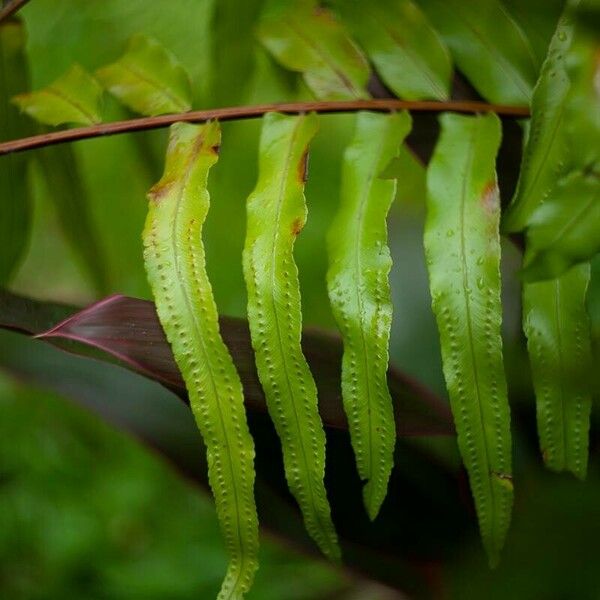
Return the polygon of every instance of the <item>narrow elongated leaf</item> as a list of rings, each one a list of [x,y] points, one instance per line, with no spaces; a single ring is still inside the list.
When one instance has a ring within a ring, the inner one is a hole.
[[[202,227],[209,208],[209,196],[206,188],[209,168],[217,161],[220,139],[219,123],[211,122],[202,126],[179,123],[172,126],[164,176],[149,192],[149,211],[144,233],[144,256],[149,279],[155,297],[158,315],[186,384],[192,409],[206,446],[209,469],[209,481],[215,497],[217,514],[231,559],[218,599],[241,598],[250,587],[257,567],[258,527],[253,491],[254,481],[254,445],[247,426],[243,403],[242,385],[230,355],[220,335],[216,307],[205,268],[205,257],[202,239]]]
[[[520,175],[515,195],[503,219],[503,231],[514,232],[525,229],[534,211],[548,196],[560,175],[564,173],[564,167],[566,148],[563,126],[565,100],[569,90],[569,78],[566,71],[565,58],[573,37],[573,25],[571,13],[567,10],[561,19],[551,42],[547,58],[544,63],[534,91],[531,105],[532,115],[528,138],[523,155]]]
[[[494,102],[525,106],[529,105],[538,70],[538,64],[526,36],[498,0],[479,0],[475,2],[466,2],[462,0],[419,0],[420,5],[442,36],[449,48],[458,67],[467,77],[480,94],[489,101]]]
[[[588,260],[600,251],[600,174],[578,172],[574,172],[562,180],[554,189],[550,198],[543,203],[532,216],[527,235],[527,252],[523,274],[526,280],[533,281],[557,277],[566,271],[573,265]]]
[[[428,195],[425,243],[433,308],[440,334],[444,372],[457,431],[459,447],[468,472],[484,545],[492,564],[497,562],[509,526],[513,493],[511,470],[511,442],[509,409],[502,355],[500,286],[499,195],[495,170],[495,159],[501,136],[500,120],[494,115],[468,117],[446,114],[441,117],[442,132],[428,171]]]
[[[0,239],[2,244],[0,254],[0,286],[9,282],[23,255],[28,242],[31,223],[32,202],[27,180],[28,158],[25,154],[17,154],[0,157]],[[27,63],[25,53],[25,31],[20,21],[8,20],[0,24],[0,141],[23,137],[29,134],[28,123],[9,102],[11,95],[26,91],[29,85]]]
[[[98,360],[109,361],[113,358],[121,365],[165,385],[186,401],[187,395],[184,382],[160,323],[153,303],[120,295],[111,296],[81,310],[74,307],[29,299],[0,290],[0,328],[30,334],[77,355],[92,356]],[[453,435],[454,431],[448,407],[442,400],[394,367],[388,369],[388,384],[393,400],[397,436],[442,435]],[[303,331],[302,348],[315,378],[319,393],[319,410],[324,423],[331,428],[348,429],[348,424],[343,409],[339,386],[342,354],[342,341],[332,333],[313,329]],[[265,399],[256,371],[248,324],[243,320],[224,316],[219,319],[220,330],[243,382],[246,406],[253,410],[266,411]]]
[[[83,188],[75,155],[70,145],[58,145],[40,149],[37,156],[41,164],[49,195],[56,209],[59,221],[66,237],[84,267],[88,272],[98,294],[106,293],[108,286],[108,277],[97,234],[93,226],[87,201],[86,192]]]
[[[396,180],[378,178],[380,173],[398,152],[399,146],[410,130],[411,120],[408,113],[382,115],[364,112],[358,115],[354,137],[344,156],[340,206],[328,234],[329,268],[327,276],[329,295],[334,315],[344,340],[344,355],[342,365],[342,393],[359,474],[365,485],[363,489],[364,503],[370,518],[375,518],[386,495],[388,481],[392,470],[395,442],[392,403],[386,380],[392,312],[391,292],[388,278],[392,263],[387,241],[387,215],[395,194]]]
[[[174,55],[155,40],[139,34],[132,37],[124,54],[115,62],[96,71],[97,78],[106,89],[131,110],[148,116],[171,113],[190,111],[192,94],[190,80],[185,70]]]
[[[550,41],[556,29],[558,21],[565,5],[565,0],[502,0],[508,11],[526,34],[539,65],[545,60]]]
[[[317,389],[300,345],[302,320],[298,274],[293,255],[294,240],[305,224],[307,212],[304,190],[308,144],[318,129],[316,114],[295,117],[271,113],[264,116],[260,144],[258,184],[247,202],[248,215],[247,236],[243,254],[244,274],[248,291],[248,316],[257,369],[264,390],[268,408],[281,441],[288,484],[302,511],[307,530],[325,554],[332,558],[339,558],[340,553],[324,485],[325,437],[318,411]]]
[[[585,477],[588,459],[588,435],[590,422],[592,373],[590,324],[585,305],[587,288],[590,280],[590,265],[586,264],[574,268],[555,280],[526,284],[523,291],[524,329],[528,339],[528,347],[536,396],[537,416],[540,445],[544,461],[549,468],[558,471],[570,471],[581,479]]]
[[[435,99],[442,101],[448,99],[452,73],[452,67],[450,55],[438,33],[434,30],[421,10],[410,0],[374,0],[367,2],[356,0],[337,0],[336,5],[346,23],[369,57],[383,81],[397,96],[408,100]]]
[[[24,112],[39,122],[48,125],[55,126],[68,123],[90,125],[101,121],[99,106],[102,89],[96,80],[77,64],[72,66],[69,70],[45,88],[25,94],[19,94],[13,98],[14,103]]]
[[[258,30],[258,36],[261,42],[284,67],[301,73],[307,85],[317,98],[325,100],[337,100],[363,98],[369,97],[365,89],[369,74],[369,66],[362,53],[349,36],[341,24],[325,9],[293,3],[289,6],[273,6],[263,15]]]

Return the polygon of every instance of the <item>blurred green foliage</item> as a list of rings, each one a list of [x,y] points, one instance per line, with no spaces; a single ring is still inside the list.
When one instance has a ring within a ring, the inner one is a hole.
[[[215,597],[227,560],[211,501],[173,473],[166,464],[127,437],[108,428],[94,416],[54,395],[17,383],[0,373],[0,580],[0,596],[11,600],[84,598],[89,599],[186,599]],[[348,586],[343,575],[333,567],[300,556],[267,538],[261,547],[262,563],[251,597],[269,600],[323,598]]]

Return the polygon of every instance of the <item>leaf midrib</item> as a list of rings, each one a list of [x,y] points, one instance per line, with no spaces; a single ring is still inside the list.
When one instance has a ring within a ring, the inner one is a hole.
[[[521,213],[526,212],[526,204],[523,202],[519,202],[519,198],[524,197],[527,199],[536,197],[533,191],[537,188],[538,182],[548,164],[548,158],[554,148],[562,122],[565,104],[563,99],[558,108],[558,113],[551,128],[549,135],[549,141],[544,144],[537,144],[533,145],[528,142],[528,153],[529,161],[532,162],[532,154],[535,148],[542,146],[542,153],[541,158],[538,162],[538,166],[529,184],[523,184],[527,191],[521,193],[519,185],[519,192],[514,199],[515,213],[517,217],[513,217],[514,221]],[[537,205],[541,202],[538,200]]]
[[[370,193],[373,180],[381,152],[378,152],[375,156],[374,165],[368,175],[360,202],[355,241],[355,275],[359,284],[356,288],[356,295],[359,311],[360,325],[360,337],[362,343],[368,401],[368,433],[367,446],[369,450],[369,475],[368,479],[372,484],[373,474],[373,456],[372,441],[374,437],[373,432],[371,378],[369,375],[369,359],[363,323],[364,304],[360,282],[362,272],[362,265],[361,254],[363,231],[362,225],[366,212],[366,206]],[[374,486],[370,486],[371,497],[374,492]]]
[[[479,379],[471,319],[471,309],[468,291],[469,283],[469,272],[466,248],[466,240],[465,229],[467,189],[471,172],[474,155],[474,149],[478,140],[480,131],[479,125],[481,117],[477,116],[475,126],[471,138],[466,162],[465,175],[463,179],[461,193],[460,225],[461,255],[461,261],[463,268],[462,284],[466,311],[466,327],[469,345],[477,401],[476,405],[482,434],[485,464],[487,476],[485,480],[488,487],[492,506],[491,517],[492,537],[495,545],[496,509],[496,502],[494,490],[491,481],[491,474],[490,456],[484,420]]]
[[[171,92],[167,86],[159,83],[146,74],[137,69],[134,65],[127,61],[122,60],[118,63],[124,70],[128,71],[143,82],[146,83],[176,105],[181,112],[185,112],[189,110],[189,106]]]
[[[544,246],[545,250],[552,247],[571,230],[576,226],[587,213],[589,208],[595,204],[600,199],[598,198],[600,191],[599,191],[589,199],[571,219],[557,232],[551,241]]]
[[[219,395],[214,378],[213,371],[204,339],[202,333],[202,329],[187,293],[183,281],[176,241],[178,239],[177,230],[185,193],[196,159],[201,152],[204,141],[203,134],[195,143],[191,154],[186,166],[185,172],[178,190],[171,234],[173,258],[179,286],[188,312],[191,316],[196,335],[199,340],[215,399],[220,423],[224,433],[226,449],[229,453],[231,446],[229,440],[229,435],[218,399]],[[244,565],[246,561],[245,548],[241,534],[241,524],[239,510],[235,510],[235,518],[237,523],[236,532],[240,551],[239,560],[239,566],[232,589],[232,593],[236,590],[244,571]],[[233,484],[232,489],[235,507],[238,507],[238,483],[233,468],[232,462],[228,457],[226,461]]]
[[[302,28],[297,27],[294,21],[290,16],[285,20],[288,26],[300,39],[320,56],[324,63],[330,70],[340,81],[345,88],[356,97],[361,97],[360,89],[356,88],[353,83],[336,65],[335,60],[331,59],[321,46],[313,41],[310,37],[305,35],[301,29]]]
[[[428,82],[437,97],[442,98],[446,98],[448,94],[446,90],[440,85],[436,79],[436,74],[425,59],[408,44],[395,33],[393,29],[382,21],[378,15],[374,13],[375,19],[393,42],[407,55],[408,60],[412,62]]]
[[[561,315],[561,292],[560,279],[555,279],[555,292],[554,313],[557,341],[558,376],[560,404],[562,424],[563,442],[561,445],[562,463],[562,468],[567,467],[567,457],[568,433],[565,401],[566,397],[564,386],[564,360],[562,344]]]
[[[286,186],[294,153],[294,144],[303,121],[304,117],[298,117],[293,130],[279,187],[273,240],[271,252],[271,267],[270,271],[271,290],[276,290],[276,277],[275,260],[279,235],[281,215]],[[311,473],[310,465],[308,461],[299,417],[296,409],[295,396],[288,371],[287,360],[287,354],[283,346],[281,329],[278,311],[273,294],[269,294],[269,299],[271,303],[275,324],[275,328],[280,354],[282,358],[283,372],[292,403],[295,424],[297,429],[300,448],[306,474]],[[313,514],[324,536],[328,528],[324,526],[318,506],[315,500],[315,496],[312,485],[312,480],[311,476],[305,476],[310,497],[310,503],[313,508]]]
[[[486,37],[471,22],[455,5],[454,7],[460,19],[465,25],[480,42],[482,46],[486,49],[491,56],[496,58],[497,63],[501,69],[526,98],[531,98],[531,91],[528,84],[518,71],[507,58],[492,45],[488,43]],[[442,4],[446,1],[442,0]]]
[[[71,96],[70,96],[52,85],[51,85],[38,93],[46,93],[50,95],[53,95],[70,105],[80,112],[87,120],[90,123],[96,123],[97,121],[96,116],[83,107],[81,103]]]

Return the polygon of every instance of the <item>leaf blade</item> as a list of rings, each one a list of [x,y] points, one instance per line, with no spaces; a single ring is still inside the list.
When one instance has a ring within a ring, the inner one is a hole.
[[[68,123],[91,125],[101,122],[99,104],[102,90],[97,81],[80,66],[75,64],[62,75],[43,89],[24,94],[19,94],[13,98],[13,102],[24,112],[37,121],[46,125],[55,126]]]
[[[564,114],[564,105],[570,85],[568,76],[566,72],[565,59],[573,37],[573,23],[571,14],[567,9],[561,18],[550,44],[548,55],[542,67],[538,81],[534,89],[531,103],[532,115],[528,138],[523,155],[520,174],[515,194],[502,220],[503,232],[512,233],[524,229],[536,208],[548,197],[556,180],[556,176],[564,171],[565,143],[563,128]]]
[[[269,112],[263,119],[260,147],[258,184],[247,202],[247,234],[243,254],[244,272],[248,293],[248,317],[258,373],[264,390],[268,408],[281,442],[287,482],[301,509],[307,530],[326,556],[339,560],[340,552],[324,484],[325,458],[325,437],[318,410],[316,385],[301,348],[301,313],[298,271],[293,258],[293,248],[296,237],[304,225],[307,213],[304,189],[307,148],[317,129],[317,118],[314,113],[307,116],[289,116]]]
[[[553,35],[564,6],[564,0],[529,0],[525,2],[518,0],[501,0],[507,9],[526,34],[529,40],[539,65],[541,65],[545,59],[550,41]]]
[[[416,4],[409,0],[394,1],[388,0],[377,0],[371,3],[336,1],[336,7],[367,54],[384,82],[398,97],[410,100],[433,99],[443,101],[448,99],[452,72],[451,58],[445,44]]]
[[[456,65],[467,77],[482,96],[491,102],[528,106],[536,79],[538,66],[528,41],[522,31],[507,12],[498,0],[480,0],[476,2],[463,2],[459,0],[420,0],[419,4],[439,32],[450,49]]]
[[[555,187],[551,197],[536,210],[531,219],[527,234],[527,252],[524,264],[523,276],[526,281],[542,280],[560,276],[572,266],[588,260],[600,251],[600,177],[593,174],[574,172],[565,178]]]
[[[396,192],[396,181],[379,179],[379,174],[398,152],[399,146],[410,130],[411,122],[409,113],[382,115],[364,112],[358,114],[354,137],[344,156],[341,201],[328,234],[329,266],[327,280],[331,306],[344,340],[344,354],[342,366],[342,394],[359,475],[365,483],[363,490],[364,503],[371,520],[375,519],[386,495],[388,482],[392,469],[396,433],[390,426],[393,421],[392,403],[386,380],[392,312],[391,292],[389,282],[391,258],[387,242],[386,218]]]
[[[172,126],[164,176],[149,192],[149,210],[144,235],[144,257],[149,279],[157,304],[157,312],[185,381],[193,413],[206,445],[210,483],[215,499],[217,513],[231,561],[218,598],[243,597],[250,587],[258,564],[258,524],[253,493],[255,475],[254,466],[254,445],[247,426],[243,403],[242,385],[230,355],[220,335],[216,307],[205,268],[202,228],[210,204],[206,186],[209,168],[217,161],[220,132],[218,123],[211,122],[201,127],[182,123]]]
[[[140,34],[132,36],[124,53],[118,60],[97,70],[96,76],[103,86],[122,103],[135,112],[148,116],[189,111],[191,107],[192,94],[190,80],[185,70],[173,54],[155,40]]]
[[[496,563],[508,529],[512,502],[512,481],[510,419],[502,355],[500,287],[499,196],[495,171],[495,159],[499,146],[501,133],[499,118],[494,115],[468,117],[446,114],[441,117],[442,132],[428,171],[428,192],[425,243],[433,308],[440,333],[444,373],[457,429],[459,448],[469,475],[483,541],[492,565]]]
[[[347,34],[342,25],[325,9],[299,5],[268,10],[263,16],[259,24],[257,34],[260,41],[279,63],[288,69],[302,73],[305,83],[318,99],[335,100],[369,98],[365,88],[369,75],[369,66],[362,53]]]
[[[558,277],[576,263],[590,260],[600,249],[598,231],[600,226],[600,93],[596,84],[600,71],[598,59],[600,48],[594,29],[587,24],[586,10],[594,4],[583,0],[570,2],[551,46],[551,55],[561,49],[556,70],[546,73],[548,94],[558,87],[560,104],[554,107],[552,138],[540,127],[538,133],[545,134],[528,142],[523,162],[523,173],[512,205],[507,217],[507,228],[527,226],[527,251],[524,275],[528,281]]]
[[[590,265],[586,264],[574,268],[555,280],[526,284],[523,289],[523,310],[524,328],[527,338],[536,400],[538,431],[543,459],[548,468],[557,471],[569,471],[581,479],[585,478],[588,459],[588,432],[590,427],[592,366],[590,324],[585,305],[587,289],[590,281]]]

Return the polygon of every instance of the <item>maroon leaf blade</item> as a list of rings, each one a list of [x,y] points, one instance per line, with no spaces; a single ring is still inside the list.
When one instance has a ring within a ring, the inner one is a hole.
[[[126,367],[177,390],[185,390],[183,381],[159,322],[152,303],[119,295],[110,296],[71,315],[46,331],[36,333],[35,338],[50,341],[54,338],[69,340],[90,346],[115,358]]]
[[[65,317],[70,307],[34,301],[3,292],[0,295],[0,327],[33,334],[37,338],[58,346],[71,352],[117,363],[163,384],[183,399],[187,400],[184,384],[158,319],[153,302],[117,295],[111,296]],[[397,433],[401,436],[430,435],[454,435],[454,429],[450,413],[446,403],[426,389],[391,366],[388,372],[388,382],[393,401]],[[319,394],[319,411],[326,426],[347,430],[347,421],[343,410],[340,385],[342,346],[340,337],[317,329],[305,329],[303,337],[303,350],[316,380]],[[221,333],[233,357],[243,383],[247,408],[251,410],[266,411],[265,399],[256,373],[248,326],[245,320],[228,317],[220,317]],[[50,328],[49,324],[61,318],[65,319]]]

